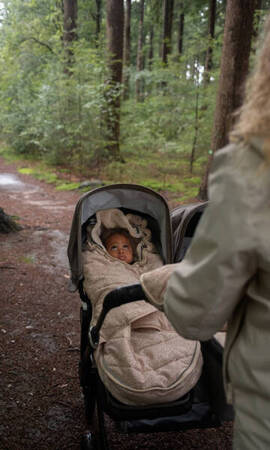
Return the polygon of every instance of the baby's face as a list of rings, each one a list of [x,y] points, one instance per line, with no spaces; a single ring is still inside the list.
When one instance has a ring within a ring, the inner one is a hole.
[[[106,248],[109,254],[114,257],[123,261],[124,261],[129,264],[133,261],[133,253],[131,244],[129,240],[125,235],[117,233],[115,233],[108,238],[106,242]]]

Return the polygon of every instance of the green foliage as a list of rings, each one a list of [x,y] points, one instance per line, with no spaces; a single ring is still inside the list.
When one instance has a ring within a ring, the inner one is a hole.
[[[196,93],[199,92],[199,102],[198,122],[199,131],[196,158],[207,153],[210,143],[215,101],[216,84],[213,80],[206,88],[201,84],[196,86],[192,78],[187,78],[185,74],[186,60],[179,62],[172,61],[167,69],[156,67],[152,72],[144,70],[145,90],[144,102],[135,103],[132,99],[122,105],[122,137],[126,148],[137,153],[141,151],[151,151],[173,152],[187,158],[190,153],[194,137],[196,98]],[[166,87],[162,86],[166,80]]]
[[[108,136],[106,132],[105,121],[111,112],[106,97],[108,87],[104,2],[99,39],[96,41],[96,3],[78,0],[77,39],[71,43],[69,49],[72,59],[67,71],[67,53],[63,43],[63,23],[62,2],[50,0],[4,0],[2,22],[0,29],[0,137],[20,158],[41,161],[85,175],[96,167],[100,166],[106,182],[138,182],[158,190],[182,193],[188,197],[197,189],[203,168],[207,160],[210,144],[224,22],[224,2],[219,1],[216,25],[216,38],[213,44],[213,68],[209,85],[203,86],[203,69],[206,50],[208,45],[207,28],[209,2],[205,0],[184,3],[185,23],[184,52],[181,58],[177,54],[178,19],[182,2],[175,0],[175,20],[173,32],[173,51],[167,67],[163,67],[160,57],[162,26],[162,0],[145,0],[145,43],[143,51],[146,63],[143,71],[136,73],[136,64],[139,12],[139,2],[132,2],[131,45],[131,65],[127,70],[130,76],[130,97],[121,103],[121,151],[126,164],[111,161],[107,152]],[[47,182],[55,183],[59,189],[75,189],[76,185],[60,181],[55,173],[24,167],[20,172],[31,174]],[[193,178],[189,173],[189,161],[195,134],[196,100],[199,94],[197,140]],[[151,65],[147,62],[150,43],[150,31],[154,27],[154,58]],[[143,82],[142,102],[135,101],[135,83],[138,78]],[[120,86],[115,86],[115,96],[119,93]]]
[[[72,182],[74,183],[69,183],[65,182],[65,183],[58,184],[56,187],[56,190],[62,190],[67,191],[74,190],[79,188],[80,183]]]
[[[31,175],[35,173],[35,170],[32,168],[26,167],[22,167],[24,168],[20,168],[19,167],[18,172],[22,174]]]
[[[90,48],[89,43],[83,38],[75,42],[72,49],[76,63],[72,68],[72,76],[65,74],[65,50],[61,44],[62,28],[62,14],[55,2],[35,1],[24,3],[15,0],[6,4],[6,9],[10,5],[8,16],[0,31],[2,44],[0,51],[1,82],[0,102],[2,106],[0,113],[2,137],[20,154],[43,159],[55,164],[66,164],[70,166],[89,165],[93,159],[98,159],[106,144],[106,139],[102,126],[102,115],[105,106],[104,91],[104,82],[106,74],[105,63],[100,63],[100,59],[104,59],[101,49]]]
[[[79,188],[80,184],[79,182],[63,181],[61,174],[66,172],[66,170],[61,170],[56,173],[47,165],[39,163],[32,167],[22,167],[18,169],[18,172],[23,174],[30,175],[41,181],[43,181],[49,184],[54,184],[57,190],[74,190]],[[5,153],[5,158],[7,155]]]

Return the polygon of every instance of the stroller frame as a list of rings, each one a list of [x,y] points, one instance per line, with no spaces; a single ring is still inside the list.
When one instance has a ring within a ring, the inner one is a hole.
[[[105,419],[105,413],[114,421],[121,432],[145,432],[178,431],[196,428],[208,428],[219,427],[223,421],[231,421],[233,417],[233,408],[226,403],[223,385],[222,368],[222,358],[223,348],[215,338],[200,343],[204,361],[202,374],[196,386],[184,396],[174,402],[145,406],[132,406],[121,403],[112,396],[100,379],[93,355],[98,342],[99,332],[106,314],[113,308],[125,303],[144,299],[145,295],[140,284],[127,286],[112,291],[105,297],[101,314],[95,327],[89,330],[92,314],[91,302],[83,288],[83,278],[81,277],[77,284],[81,301],[80,317],[81,329],[79,375],[84,401],[86,420],[93,430],[84,435],[81,442],[81,449],[94,449],[109,450]],[[174,244],[173,252],[169,247],[163,256],[165,262],[179,262],[184,256],[207,202],[181,206],[168,213],[169,217]],[[146,193],[160,198],[162,203],[168,208],[165,200],[152,190],[136,185],[113,185],[108,187],[96,189],[86,194],[86,198],[107,189],[117,190],[128,189]],[[142,211],[132,210],[139,215]],[[74,241],[71,246],[74,252]],[[168,232],[168,223],[165,228]],[[170,258],[171,253],[174,257]]]

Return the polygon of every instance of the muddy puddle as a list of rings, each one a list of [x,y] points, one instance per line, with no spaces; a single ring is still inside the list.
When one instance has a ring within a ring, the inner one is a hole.
[[[4,191],[9,193],[11,197],[16,198],[20,195],[24,202],[34,207],[40,207],[47,210],[54,211],[66,209],[73,209],[73,205],[69,206],[64,205],[59,201],[53,201],[48,198],[46,193],[40,187],[25,183],[17,176],[13,174],[7,173],[2,173],[0,176],[0,192]]]
[[[63,210],[74,209],[74,205],[67,205],[60,200],[56,200],[49,197],[46,191],[40,186],[26,183],[15,174],[9,173],[0,173],[0,193],[9,197],[11,201],[13,199],[20,202],[26,206],[30,207],[30,213],[34,216],[38,216],[40,207],[46,213],[48,210],[48,218],[52,214],[56,217],[61,217]],[[68,272],[68,260],[67,255],[68,235],[57,229],[52,230],[45,226],[45,227],[33,231],[32,240],[37,250],[33,251],[25,256],[30,262],[35,263],[41,262],[44,268],[51,272],[55,271],[55,267],[61,268]],[[42,244],[46,245],[47,249],[46,254],[40,251]],[[11,245],[11,241],[8,241],[2,245]]]
[[[24,183],[15,175],[7,173],[4,173],[0,174],[0,190],[10,190],[17,189],[21,190],[24,185]]]
[[[11,197],[15,197],[15,198],[19,195],[25,199],[23,200],[28,200],[35,194],[41,191],[39,187],[29,184],[25,183],[17,176],[13,174],[7,173],[0,173],[0,191],[9,193]]]

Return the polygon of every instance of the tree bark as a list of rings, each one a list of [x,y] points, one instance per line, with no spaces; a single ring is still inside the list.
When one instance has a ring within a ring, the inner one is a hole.
[[[124,26],[124,9],[123,0],[107,0],[107,35],[109,59],[108,65],[109,67],[109,77],[106,89],[107,111],[107,118],[108,138],[109,142],[107,146],[110,155],[113,159],[122,161],[119,142],[120,136],[120,99],[121,93],[120,89],[122,78],[123,38]]]
[[[214,152],[226,145],[228,142],[228,135],[233,123],[233,113],[242,103],[244,83],[248,72],[249,60],[253,30],[253,20],[256,0],[227,0],[225,23],[224,38],[221,60],[220,77],[214,121],[211,144],[211,152],[198,195],[203,200],[207,199],[207,192],[208,176]]]
[[[10,216],[6,214],[2,208],[0,208],[0,233],[8,233],[18,231],[22,229],[21,226],[16,223]]]
[[[179,16],[178,35],[178,53],[180,57],[183,53],[183,46],[184,28],[184,17],[183,4],[181,1],[180,7],[181,11]]]
[[[196,150],[197,146],[197,142],[199,127],[198,115],[199,103],[199,95],[198,86],[197,89],[195,106],[195,113],[194,130],[194,134],[193,141],[190,158],[190,171],[191,175],[193,171],[193,165],[194,163]]]
[[[249,63],[249,59],[253,29],[253,20],[255,4],[255,0],[228,0],[226,11],[225,29],[221,63],[221,72],[218,92],[212,143],[211,147],[214,152],[228,143],[228,136],[233,120],[232,113],[241,105],[243,97],[244,82],[248,73]]]
[[[137,74],[138,76],[139,72],[143,70],[144,66],[143,50],[144,38],[144,0],[140,0],[140,16],[139,25],[138,40],[137,55],[136,66]],[[142,80],[138,77],[137,77],[135,85],[136,93],[136,97],[137,101],[138,101],[142,100],[143,90],[143,84]]]
[[[96,46],[98,47],[99,42],[99,38],[101,29],[101,18],[102,4],[102,0],[96,0]]]
[[[173,18],[174,0],[164,0],[164,6],[163,27],[163,36],[162,57],[162,61],[166,66],[168,62],[168,55],[171,54],[172,46],[172,30]]]
[[[150,30],[149,47],[148,62],[149,70],[151,70],[154,56],[154,48],[153,44],[154,40],[154,28],[152,24]]]
[[[213,45],[212,45],[215,34],[215,30],[216,8],[216,0],[209,0],[209,6],[208,27],[208,38],[209,42],[208,47],[206,53],[205,63],[204,70],[204,84],[208,84],[210,80],[210,72],[212,68],[212,67]]]
[[[258,33],[260,21],[261,19],[262,1],[263,0],[255,0],[255,5],[256,19],[254,24],[253,35],[254,40],[256,40],[258,37],[259,31]],[[256,51],[256,48],[255,49]]]
[[[64,22],[64,28],[63,41],[66,54],[65,71],[69,75],[73,74],[70,69],[73,63],[73,50],[72,45],[73,41],[77,39],[76,29],[77,13],[77,0],[63,0]]]
[[[128,100],[129,94],[129,72],[130,64],[131,42],[131,0],[126,0],[125,20],[124,25],[124,71],[123,75],[124,93],[124,98]]]

